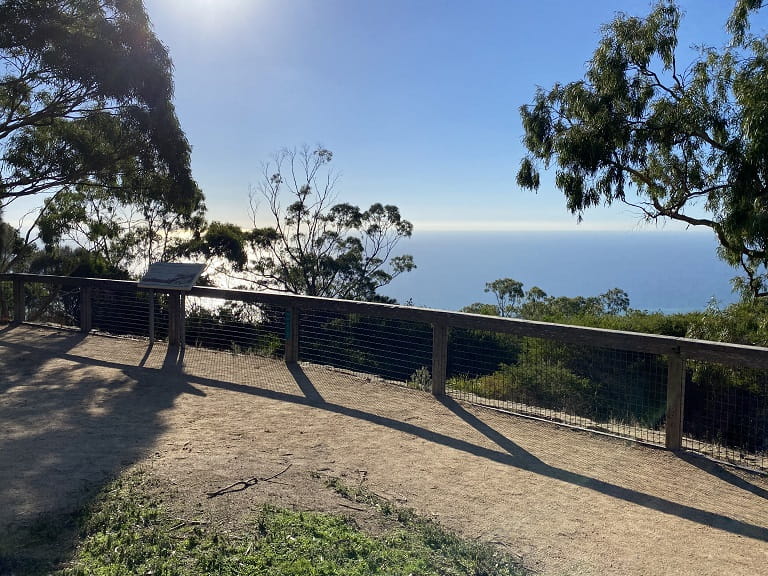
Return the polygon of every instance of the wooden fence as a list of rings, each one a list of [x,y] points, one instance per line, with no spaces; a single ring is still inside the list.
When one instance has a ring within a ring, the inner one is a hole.
[[[560,343],[652,354],[665,357],[667,366],[665,444],[669,450],[680,450],[683,445],[683,426],[686,371],[686,360],[693,360],[720,364],[731,367],[768,370],[768,348],[704,341],[682,338],[487,316],[403,306],[261,292],[203,287],[194,287],[187,295],[201,298],[267,305],[285,310],[285,362],[295,362],[299,357],[300,316],[306,311],[323,311],[424,323],[432,325],[432,352],[431,383],[433,395],[446,394],[449,329],[454,328],[485,331],[546,340]],[[0,274],[0,282],[11,282],[13,289],[13,322],[22,322],[26,320],[25,283],[39,283],[79,289],[80,309],[79,327],[83,331],[90,332],[92,319],[91,296],[95,288],[117,291],[137,291],[137,282],[24,274]],[[170,298],[176,303],[169,307],[180,311],[179,315],[171,314],[169,340],[171,344],[184,343],[183,333],[184,313],[183,296],[177,293]]]

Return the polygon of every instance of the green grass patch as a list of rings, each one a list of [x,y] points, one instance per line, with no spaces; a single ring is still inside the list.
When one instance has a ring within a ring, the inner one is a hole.
[[[289,510],[265,506],[240,534],[221,533],[205,524],[173,518],[160,503],[147,497],[141,489],[141,474],[135,473],[117,481],[104,490],[84,519],[81,541],[71,562],[59,572],[59,576],[114,576],[126,574],[179,575],[215,574],[223,576],[248,575],[360,575],[521,575],[525,572],[512,560],[489,546],[463,540],[430,520],[421,518],[409,510],[397,507],[359,489],[350,490],[337,481],[330,482],[331,486],[346,497],[369,505],[392,521],[392,527],[381,535],[373,536],[359,529],[352,520],[341,516]]]

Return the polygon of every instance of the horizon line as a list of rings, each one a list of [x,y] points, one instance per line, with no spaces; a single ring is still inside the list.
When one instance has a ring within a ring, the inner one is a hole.
[[[580,223],[557,221],[424,221],[414,220],[414,232],[578,232],[582,231],[597,232],[627,232],[656,233],[684,232],[691,233],[712,233],[710,229],[703,227],[687,227],[677,223],[669,222],[662,226],[640,222],[630,224],[626,222],[609,222],[605,221]]]

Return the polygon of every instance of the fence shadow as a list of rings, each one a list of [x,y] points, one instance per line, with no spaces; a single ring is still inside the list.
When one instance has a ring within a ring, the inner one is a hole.
[[[768,542],[768,527],[750,524],[719,514],[682,504],[663,498],[607,482],[588,476],[576,473],[546,464],[523,449],[490,426],[450,397],[441,397],[440,402],[459,418],[492,441],[506,452],[511,458],[502,458],[498,460],[540,475],[586,488],[614,498],[701,524],[736,534]]]
[[[723,481],[763,499],[768,500],[768,490],[765,489],[749,481],[747,477],[735,473],[722,464],[718,462],[711,460],[699,454],[688,452],[681,452],[677,454],[680,459],[693,466]]]
[[[250,385],[214,380],[194,375],[185,375],[189,383],[218,388],[285,402],[308,406],[363,421],[411,435],[473,455],[587,489],[643,507],[738,535],[768,542],[768,527],[752,524],[723,515],[683,504],[667,499],[546,464],[499,432],[450,397],[440,397],[440,402],[458,418],[496,444],[500,450],[491,449],[454,436],[445,434],[401,420],[366,411],[351,406],[324,400],[316,385],[299,364],[288,364],[287,369],[302,394],[294,394]]]

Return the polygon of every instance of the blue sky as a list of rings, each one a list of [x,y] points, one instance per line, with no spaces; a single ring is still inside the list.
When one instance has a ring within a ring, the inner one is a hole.
[[[146,0],[146,6],[158,36],[168,46],[175,65],[176,106],[183,127],[193,147],[193,170],[207,197],[210,219],[247,224],[248,186],[257,183],[262,162],[281,147],[321,144],[334,152],[334,164],[342,174],[338,198],[365,207],[376,201],[397,205],[418,231],[439,228],[638,229],[638,216],[622,206],[589,212],[580,226],[567,211],[561,194],[547,179],[538,194],[520,191],[515,184],[516,169],[524,153],[518,107],[532,100],[536,87],[580,79],[600,36],[600,27],[619,11],[644,16],[651,5],[645,1],[572,1],[452,0]],[[720,45],[726,39],[722,28],[732,3],[724,0],[690,0],[682,3],[686,16],[682,24],[681,47],[695,44]]]

